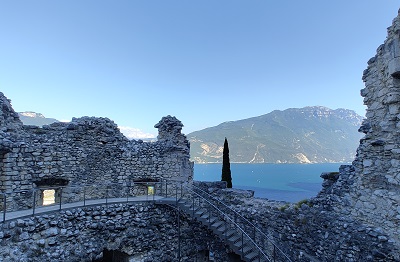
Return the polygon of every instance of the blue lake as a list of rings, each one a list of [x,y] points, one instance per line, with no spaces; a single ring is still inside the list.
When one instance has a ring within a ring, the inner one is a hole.
[[[321,189],[322,179],[320,176],[322,172],[334,172],[339,170],[339,167],[344,163],[308,164],[241,164],[231,163],[232,183],[234,188],[255,190],[255,197],[266,198],[273,200],[281,200],[291,202],[297,202],[301,200],[316,196]],[[221,181],[222,164],[194,164],[194,179],[198,181]]]

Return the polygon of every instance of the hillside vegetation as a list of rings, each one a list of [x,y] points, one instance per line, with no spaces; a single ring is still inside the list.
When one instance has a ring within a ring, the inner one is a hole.
[[[324,107],[290,108],[283,111],[276,111],[260,116],[237,121],[226,122],[217,126],[194,132],[187,135],[191,145],[191,159],[197,163],[203,163],[222,162],[222,153],[224,138],[227,137],[229,141],[231,162],[252,163],[315,163],[338,162],[351,162],[354,158],[357,146],[362,135],[357,131],[363,118],[353,111],[345,109],[332,110]]]

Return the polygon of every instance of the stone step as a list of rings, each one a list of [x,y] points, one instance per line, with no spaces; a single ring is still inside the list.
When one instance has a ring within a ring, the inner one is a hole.
[[[229,238],[238,232],[229,225],[230,224],[225,225],[225,221],[224,224],[216,230],[217,234],[221,236],[222,237],[227,238]]]
[[[202,208],[198,209],[198,210],[194,212],[194,215],[199,218],[205,213],[207,212],[207,210]]]
[[[239,242],[237,241],[241,241],[241,236],[237,235],[238,234],[233,234],[232,236],[228,238],[228,241],[232,243],[233,244]]]
[[[204,224],[208,226],[209,226],[217,221],[219,219],[216,217],[210,217],[208,220],[208,217],[205,221],[205,219],[201,220],[203,223]]]
[[[231,237],[235,234],[237,233],[237,231],[233,229],[229,228],[228,228],[227,232],[225,232],[224,236],[229,239]]]
[[[216,229],[217,229],[223,225],[225,223],[219,220],[216,220],[215,222],[211,224],[211,228]]]
[[[195,218],[204,225],[208,226],[217,235],[222,239],[224,239],[234,252],[240,255],[244,261],[249,262],[261,261],[263,262],[268,260],[259,257],[259,253],[258,252],[251,242],[242,243],[242,236],[238,233],[237,229],[233,228],[228,224],[224,221],[215,216],[211,213],[205,208],[201,206],[195,204],[194,207],[192,200],[187,201],[181,200],[177,203],[183,211],[186,213]]]
[[[253,251],[253,247],[249,246],[250,245],[245,245],[243,248],[243,254],[248,254],[252,252]]]
[[[248,261],[249,262],[257,261],[261,260],[259,258],[259,253],[257,252],[252,252],[250,253],[249,253],[244,256],[244,260]]]

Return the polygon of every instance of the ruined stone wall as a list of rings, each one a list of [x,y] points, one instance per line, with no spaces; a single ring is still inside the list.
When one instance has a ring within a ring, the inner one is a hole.
[[[167,206],[148,203],[132,203],[130,204],[118,204],[79,208],[7,222],[1,225],[0,238],[0,261],[8,262],[77,261],[91,261],[101,258],[104,249],[120,251],[130,256],[135,261],[178,261],[178,252],[180,247],[182,261],[204,261],[201,251],[212,250],[217,261],[227,261],[229,250],[206,228],[202,226],[197,222],[186,218],[182,213],[180,217],[180,233],[177,221],[177,213],[175,209]]]
[[[220,192],[219,197],[235,208],[272,238],[296,261],[400,261],[400,90],[400,14],[388,29],[388,36],[384,43],[377,50],[377,55],[368,61],[368,67],[362,76],[366,86],[361,92],[367,109],[366,118],[359,130],[366,134],[360,141],[356,157],[352,165],[343,165],[337,173],[323,173],[323,189],[316,198],[297,204],[286,204],[232,196],[232,192]]]
[[[377,54],[368,61],[368,67],[363,74],[363,79],[365,83],[365,88],[361,90],[361,94],[364,98],[364,102],[367,107],[366,118],[359,130],[365,134],[357,150],[357,155],[351,167],[345,168],[341,171],[339,176],[331,180],[332,184],[327,188],[326,193],[321,195],[336,212],[350,216],[369,225],[377,227],[390,235],[390,239],[400,250],[400,128],[400,15],[393,20],[392,26],[388,28],[388,36],[384,43],[377,49]]]
[[[159,181],[163,179],[170,179],[190,182],[193,178],[193,164],[189,159],[190,148],[189,143],[181,132],[183,124],[173,116],[164,117],[156,126],[159,130],[159,141],[152,143],[145,143],[141,141],[129,140],[121,133],[114,122],[106,118],[85,117],[72,119],[71,123],[55,123],[41,128],[34,126],[23,126],[11,107],[10,103],[4,95],[0,93],[0,105],[3,110],[0,119],[0,156],[1,160],[0,188],[2,192],[10,192],[7,196],[7,209],[12,210],[32,207],[33,192],[18,193],[39,187],[64,186],[63,197],[68,202],[77,201],[83,199],[83,189],[78,195],[75,188],[88,186],[85,193],[89,196],[102,197],[96,194],[105,190],[97,190],[104,185],[114,184],[113,197],[117,197],[119,192],[117,184],[122,187],[132,184],[136,181]]]
[[[336,211],[328,204],[326,200],[312,199],[293,204],[279,201],[271,201],[264,199],[254,198],[252,193],[246,190],[230,189],[222,189],[209,183],[200,185],[201,189],[208,186],[206,190],[238,212],[242,216],[255,225],[265,234],[293,261],[307,262],[312,261],[346,261],[350,262],[361,261],[399,261],[399,250],[390,239],[389,233],[379,227],[369,225],[348,215],[344,215]],[[266,240],[263,250],[271,250]]]

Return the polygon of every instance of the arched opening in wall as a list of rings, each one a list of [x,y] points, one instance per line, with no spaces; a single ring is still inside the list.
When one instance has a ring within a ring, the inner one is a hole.
[[[103,252],[103,257],[100,259],[93,260],[93,262],[129,262],[129,255],[123,252],[116,250],[110,250],[104,249]]]

